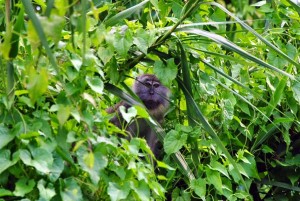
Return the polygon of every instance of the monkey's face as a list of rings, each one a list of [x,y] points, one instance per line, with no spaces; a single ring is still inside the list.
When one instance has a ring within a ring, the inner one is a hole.
[[[160,109],[162,106],[165,110],[168,106],[169,89],[160,83],[156,76],[149,74],[145,74],[143,75],[138,77],[134,84],[133,90],[139,97],[143,102],[145,105],[149,110],[153,110]]]

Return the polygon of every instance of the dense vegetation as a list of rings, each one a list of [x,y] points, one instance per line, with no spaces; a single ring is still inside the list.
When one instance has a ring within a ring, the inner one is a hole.
[[[0,0],[0,163],[0,200],[113,200],[251,200],[299,200],[300,133],[300,80],[298,74],[299,69],[300,7],[294,0],[251,1],[247,0],[218,1],[194,0],[187,1],[139,0],[114,1],[106,0],[77,1],[53,0],[46,1],[12,0]],[[123,116],[129,121],[134,118],[147,118],[161,140],[163,145],[161,157],[152,161],[153,156],[145,140],[137,138],[120,138],[120,134],[127,135],[126,130],[121,130],[108,122],[113,114],[107,114],[105,110],[121,100],[134,101],[130,88],[136,76],[144,73],[154,73],[172,92],[169,109],[162,127],[156,125],[143,106],[134,106]]]

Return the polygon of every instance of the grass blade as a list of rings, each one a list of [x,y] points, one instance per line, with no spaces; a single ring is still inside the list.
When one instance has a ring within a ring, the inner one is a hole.
[[[257,111],[273,125],[273,127],[266,133],[262,133],[262,135],[258,135],[256,138],[254,143],[251,148],[251,152],[255,150],[256,146],[257,147],[270,137],[270,136],[274,134],[275,130],[275,129],[280,131],[281,133],[283,132],[265,113],[258,109],[258,108],[245,98],[235,91],[231,89],[213,77],[210,77],[213,79],[220,85],[224,88],[226,89],[245,102],[253,108],[253,109]]]
[[[227,158],[229,162],[233,165],[234,169],[239,177],[244,187],[247,191],[248,192],[249,191],[249,187],[246,184],[240,172],[239,171],[237,164],[231,156],[227,149],[225,147],[220,139],[213,129],[204,116],[191,96],[181,80],[178,77],[177,80],[179,86],[182,90],[183,91],[187,101],[190,106],[197,115],[197,122],[202,125],[204,129],[210,136],[214,141],[216,144],[222,151]]]
[[[191,79],[190,76],[190,71],[189,64],[187,60],[186,53],[181,43],[179,41],[177,44],[178,48],[179,46],[180,54],[180,59],[182,68],[183,82],[186,87],[187,90],[191,96],[193,96]],[[191,148],[192,158],[194,162],[195,166],[195,171],[197,171],[197,168],[200,163],[199,152],[197,140],[192,139],[191,142],[192,147]],[[194,117],[196,114],[192,109],[188,103],[186,103],[187,107],[187,113],[189,125],[194,126],[196,126],[196,122],[194,122],[195,117]],[[198,176],[197,172],[196,175]]]
[[[287,55],[274,45],[267,40],[262,36],[259,34],[253,29],[237,17],[232,13],[227,10],[226,8],[219,4],[214,2],[205,2],[202,4],[208,4],[213,5],[221,9],[222,10],[237,21],[239,21],[237,22],[246,29],[253,34],[263,42],[274,51],[280,55],[285,59],[291,63],[295,66],[299,68],[300,66],[300,64],[295,61]]]
[[[140,3],[125,10],[119,13],[105,21],[104,24],[107,26],[112,26],[118,23],[128,17],[142,8],[143,8],[144,5],[149,2],[149,0],[145,0]]]
[[[219,35],[202,30],[198,29],[190,28],[180,28],[176,30],[178,31],[193,34],[203,36],[209,38],[214,41],[225,46],[228,49],[233,51],[250,60],[263,66],[279,73],[293,80],[295,80],[294,76],[274,66],[269,64],[254,56],[250,54],[241,48],[230,41]]]
[[[9,102],[13,101],[14,99],[14,83],[15,85],[14,78],[14,66],[12,61],[11,60],[7,62],[7,93],[10,101]]]

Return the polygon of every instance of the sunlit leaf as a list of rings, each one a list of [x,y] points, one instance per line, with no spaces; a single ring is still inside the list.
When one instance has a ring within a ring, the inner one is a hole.
[[[72,54],[71,56],[71,60],[70,60],[73,65],[74,68],[78,71],[79,71],[81,67],[83,62],[82,63],[82,58],[80,57],[76,54]]]
[[[46,68],[41,68],[39,72],[37,72],[35,68],[31,67],[29,69],[29,82],[27,83],[27,87],[29,94],[30,100],[31,98],[32,103],[35,103],[40,97],[42,95],[46,92],[48,85],[48,72]]]
[[[199,179],[192,180],[191,184],[191,188],[194,190],[197,195],[203,199],[205,199],[206,191],[206,181],[203,179],[201,178],[197,178]]]
[[[68,119],[71,113],[71,109],[70,106],[64,105],[59,105],[59,107],[57,113],[57,117],[59,122],[61,126],[64,125],[64,124]]]
[[[42,173],[49,174],[51,166],[52,166],[53,160],[52,154],[48,151],[44,149],[40,148],[35,148],[31,153],[27,150],[23,149],[20,150],[20,158],[23,162],[23,163],[27,165],[32,166]]]
[[[131,34],[128,32],[126,32],[125,35],[117,34],[116,35],[115,40],[114,38],[113,44],[115,48],[115,49],[121,56],[125,56],[127,55],[129,50],[133,43],[133,39]]]
[[[64,182],[64,189],[61,189],[61,194],[62,200],[67,201],[79,201],[83,200],[82,198],[82,194],[80,186],[79,186],[74,178],[68,178],[63,180]]]
[[[215,170],[221,173],[225,176],[229,178],[229,176],[227,170],[224,165],[223,165],[217,161],[213,160],[215,161],[211,161],[210,164],[210,168],[213,170]]]
[[[157,76],[162,82],[165,85],[169,86],[174,79],[176,78],[177,72],[177,67],[174,62],[174,59],[170,59],[167,61],[167,65],[166,65],[161,61],[156,61],[154,65],[154,72]]]
[[[11,151],[10,150],[2,149],[0,151],[0,174],[5,171],[5,170],[13,165],[19,160],[19,156],[18,153],[13,154],[13,158],[11,155]]]
[[[87,75],[86,80],[88,84],[91,88],[91,89],[97,93],[101,94],[103,93],[104,85],[102,80],[98,77],[92,77],[88,76]]]
[[[37,187],[39,190],[39,195],[41,200],[52,200],[50,199],[56,195],[56,193],[54,187],[52,184],[47,184],[43,179],[38,182]]]
[[[293,82],[292,84],[292,88],[295,100],[297,100],[298,103],[300,103],[300,83],[298,82]]]
[[[222,187],[222,182],[221,177],[219,172],[214,170],[210,170],[208,167],[206,170],[206,174],[208,183],[212,185],[221,193],[223,192]]]
[[[0,149],[2,149],[4,147],[11,141],[15,138],[15,135],[8,130],[8,128],[7,128],[3,125],[0,124]]]
[[[186,139],[187,141],[188,134],[176,131],[177,130],[171,130],[171,131],[167,133],[166,137],[164,139],[164,148],[165,152],[169,155],[172,153],[175,153],[180,150],[181,147],[186,144]]]
[[[13,194],[14,192],[14,195],[18,196],[22,196],[22,197],[26,194],[32,191],[35,185],[35,181],[33,179],[27,180],[27,178],[22,178],[20,179],[16,182],[15,192],[14,190]]]
[[[116,201],[121,200],[127,198],[127,197],[129,193],[130,189],[128,184],[126,185],[121,186],[115,183],[111,182],[110,181],[108,185],[108,189],[107,191],[109,196],[112,201]]]
[[[82,168],[84,170],[88,173],[93,183],[96,184],[99,182],[100,178],[100,170],[106,167],[108,163],[106,156],[101,153],[101,145],[100,145],[96,148],[95,152],[85,152],[82,150],[78,151],[78,156],[79,164]]]
[[[150,191],[149,187],[145,181],[144,180],[140,180],[142,181],[138,182],[138,186],[134,186],[132,187],[133,189],[137,194],[140,200],[144,201],[148,201],[150,196]]]

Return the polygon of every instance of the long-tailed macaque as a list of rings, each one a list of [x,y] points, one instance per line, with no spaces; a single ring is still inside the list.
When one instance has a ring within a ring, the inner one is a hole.
[[[161,83],[155,75],[149,74],[143,74],[137,78],[133,86],[133,91],[136,93],[147,108],[151,116],[156,119],[157,122],[162,123],[166,112],[169,106],[169,98],[170,92],[168,88],[161,84]],[[152,151],[156,157],[159,155],[158,151],[158,140],[155,134],[145,120],[139,119],[135,122],[133,122],[125,128],[130,132],[132,136],[144,137]],[[107,112],[110,113],[116,112],[116,115],[110,121],[121,129],[126,123],[119,111],[119,107],[123,105],[127,109],[132,106],[123,101],[108,109]]]

